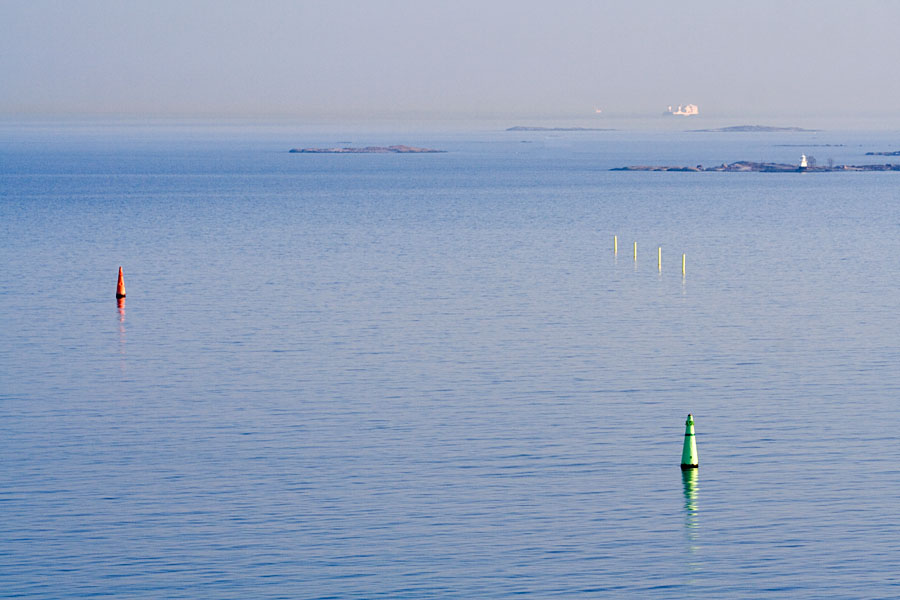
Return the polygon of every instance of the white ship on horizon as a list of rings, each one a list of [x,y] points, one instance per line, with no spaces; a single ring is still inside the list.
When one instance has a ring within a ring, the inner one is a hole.
[[[668,106],[668,108],[664,115],[684,116],[694,116],[699,114],[699,109],[697,105],[693,104],[689,104],[685,105],[678,105],[676,109],[673,109],[673,106]]]

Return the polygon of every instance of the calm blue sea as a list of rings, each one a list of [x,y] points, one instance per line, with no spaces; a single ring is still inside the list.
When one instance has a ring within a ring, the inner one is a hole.
[[[633,164],[713,164],[745,159],[798,162],[801,153],[840,163],[889,162],[863,153],[899,149],[900,135],[847,132],[736,134],[660,132],[559,132],[348,130],[281,125],[2,123],[0,132],[0,598],[410,599],[435,598],[900,598],[900,175],[893,173],[794,174],[609,172],[608,168]],[[428,155],[301,155],[288,148],[405,144],[448,150]],[[686,413],[695,417],[701,468],[684,477],[679,467]],[[120,307],[114,296],[118,266],[123,265],[128,296]]]

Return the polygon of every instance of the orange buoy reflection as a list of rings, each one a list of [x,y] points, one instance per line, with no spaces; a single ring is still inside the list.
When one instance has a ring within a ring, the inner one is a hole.
[[[120,296],[117,300],[117,304],[119,328],[119,341],[120,369],[122,374],[124,375],[126,371],[126,364],[125,360],[126,352],[126,329],[124,324],[125,320],[125,298]]]

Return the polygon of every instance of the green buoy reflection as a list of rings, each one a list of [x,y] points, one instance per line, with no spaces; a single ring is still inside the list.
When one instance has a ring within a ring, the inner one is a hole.
[[[699,549],[698,540],[699,527],[698,508],[699,478],[699,469],[689,469],[682,472],[686,532],[688,543],[688,549],[691,554],[695,553]],[[695,569],[700,567],[697,565],[692,565]]]

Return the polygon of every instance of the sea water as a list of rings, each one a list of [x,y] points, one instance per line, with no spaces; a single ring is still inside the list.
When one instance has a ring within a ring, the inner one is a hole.
[[[708,165],[745,159],[797,162],[801,153],[840,163],[887,162],[863,153],[896,149],[896,136],[848,132],[749,134],[646,132],[367,131],[281,126],[6,123],[0,139],[0,596],[31,598],[590,598],[891,598],[900,596],[900,451],[897,440],[900,349],[900,176],[894,173],[763,174],[609,172],[612,167],[634,164]],[[288,148],[347,144],[407,144],[448,150],[441,155],[289,155]],[[678,467],[687,412],[695,417],[701,468],[683,475]],[[114,293],[120,264],[129,295],[118,305]]]

